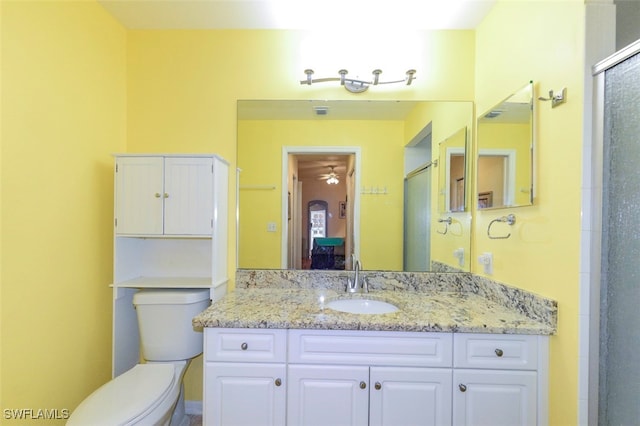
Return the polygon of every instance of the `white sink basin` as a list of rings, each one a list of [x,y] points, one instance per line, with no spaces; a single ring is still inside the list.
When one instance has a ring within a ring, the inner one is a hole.
[[[340,299],[331,301],[326,304],[326,307],[338,311],[359,314],[381,314],[396,312],[399,308],[390,303],[382,301],[369,299]]]

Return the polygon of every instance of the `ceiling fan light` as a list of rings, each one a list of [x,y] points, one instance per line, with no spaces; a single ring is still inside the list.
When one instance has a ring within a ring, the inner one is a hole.
[[[331,176],[326,182],[331,185],[332,184],[338,184],[339,182],[339,181],[335,176]]]

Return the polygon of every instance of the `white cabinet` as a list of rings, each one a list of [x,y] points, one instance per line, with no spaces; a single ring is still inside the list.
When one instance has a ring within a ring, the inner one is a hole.
[[[115,230],[118,235],[212,235],[216,211],[220,206],[215,206],[216,194],[214,190],[215,177],[214,157],[184,157],[120,156],[116,159],[116,171]]]
[[[454,362],[453,425],[458,426],[501,426],[546,424],[546,398],[537,390],[546,388],[546,380],[540,370],[546,370],[539,361],[546,359],[546,340],[537,336],[511,335],[456,334],[454,338]]]
[[[453,397],[454,404],[453,421],[454,426],[505,426],[522,425],[532,426],[537,424],[537,384],[536,372],[532,371],[471,370],[455,370],[454,375],[455,390]]]
[[[433,425],[509,425],[546,425],[546,405],[548,357],[548,338],[543,336],[437,333],[352,331],[334,330],[244,330],[211,328],[205,330],[205,377],[204,424],[217,426],[286,424],[294,426],[334,425],[410,426]],[[247,404],[261,414],[247,413]]]
[[[452,336],[446,333],[372,332],[304,330],[289,330],[289,395],[288,416],[289,424],[384,425],[451,425],[451,390]],[[322,400],[331,401],[331,410],[322,409]]]
[[[289,425],[310,426],[368,426],[369,394],[369,368],[364,366],[322,365],[288,365],[288,408],[287,417]]]
[[[203,393],[203,424],[213,425],[254,426],[284,426],[286,422],[286,330],[206,329],[204,345],[204,371],[205,379]]]
[[[141,288],[210,288],[212,300],[225,294],[228,277],[227,269],[228,231],[228,164],[221,158],[212,154],[193,155],[119,154],[115,156],[114,179],[114,200],[113,377],[126,371],[139,362],[139,339],[136,314],[132,302],[133,295]]]
[[[452,382],[451,369],[437,368],[393,367],[371,367],[370,374],[370,426],[418,425],[431,426],[451,424],[451,398]]]
[[[205,374],[207,378],[204,393],[206,400],[204,415],[207,424],[216,425],[255,426],[285,426],[285,415],[286,393],[283,381],[286,374],[285,364],[246,363],[218,363],[206,362],[205,367]]]
[[[451,425],[451,370],[413,367],[371,367],[348,365],[301,365],[293,364],[288,367],[288,424],[309,426],[316,425],[342,425],[346,426],[363,425],[389,426],[404,425]]]

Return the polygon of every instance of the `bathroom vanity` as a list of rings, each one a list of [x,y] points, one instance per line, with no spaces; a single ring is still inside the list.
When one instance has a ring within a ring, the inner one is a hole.
[[[455,425],[545,425],[547,421],[548,336],[555,333],[557,308],[554,302],[468,274],[418,274],[396,273],[392,280],[369,272],[371,293],[347,295],[339,284],[347,273],[328,274],[332,282],[308,284],[288,282],[282,275],[299,273],[278,271],[280,284],[261,287],[255,282],[270,281],[253,277],[253,282],[240,287],[194,318],[194,325],[205,327],[204,370],[204,424],[209,425]],[[398,311],[387,314],[359,314],[339,312],[326,307],[333,299],[368,298],[385,301],[399,307]],[[426,282],[415,285],[422,276]]]

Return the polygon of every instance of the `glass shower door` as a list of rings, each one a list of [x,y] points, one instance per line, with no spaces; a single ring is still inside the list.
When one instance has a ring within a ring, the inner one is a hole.
[[[430,229],[431,213],[431,165],[408,174],[405,180],[405,210],[403,271],[419,272],[430,270],[430,247],[431,233]]]
[[[640,91],[640,52],[605,71],[604,86],[604,131],[601,290],[599,401],[599,425],[631,425],[640,423],[640,189]]]

